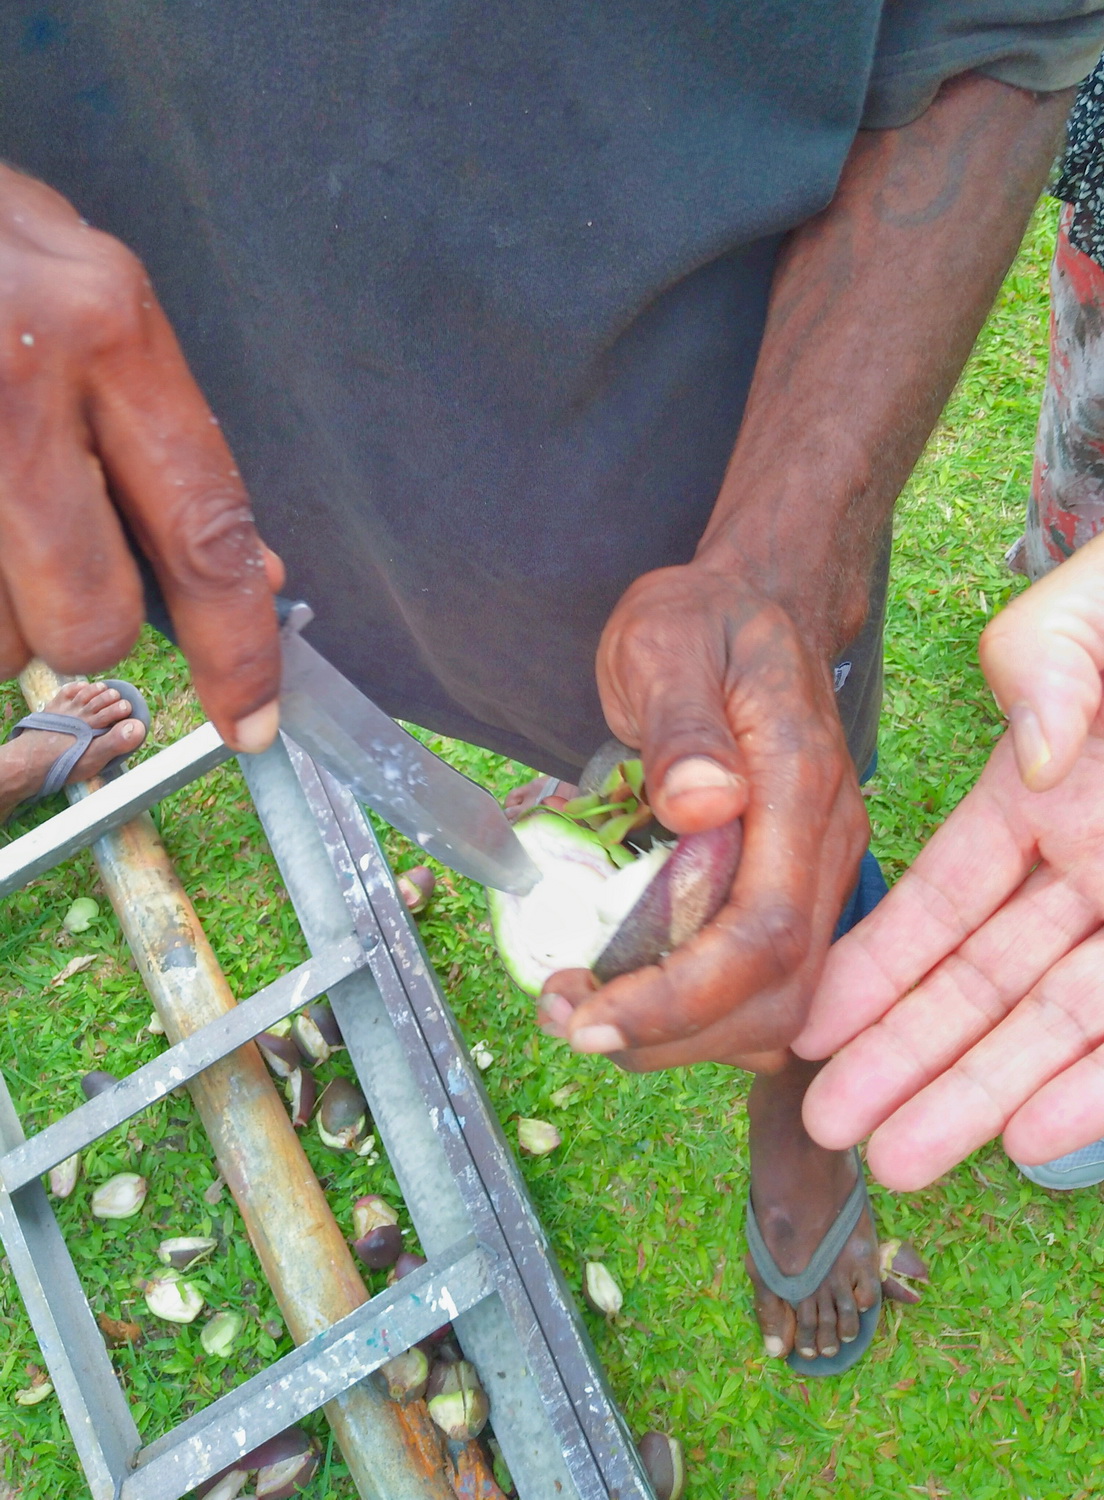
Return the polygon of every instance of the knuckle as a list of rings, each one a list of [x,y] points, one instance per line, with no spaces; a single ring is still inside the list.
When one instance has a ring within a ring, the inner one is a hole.
[[[810,950],[811,932],[809,916],[790,902],[782,900],[762,908],[756,915],[756,925],[760,944],[771,955],[776,972],[784,977],[794,973],[804,962]]]
[[[81,348],[93,355],[106,353],[139,337],[146,307],[153,301],[147,277],[141,261],[119,241],[94,231],[87,241],[82,241],[80,256],[67,261],[65,276],[59,276],[54,261],[43,267],[37,305],[60,334],[79,338]]]
[[[168,562],[179,584],[188,592],[202,597],[215,593],[220,595],[246,584],[260,589],[263,582],[263,558],[250,507],[242,489],[219,486],[208,486],[194,492],[186,502],[181,518],[179,550]]]

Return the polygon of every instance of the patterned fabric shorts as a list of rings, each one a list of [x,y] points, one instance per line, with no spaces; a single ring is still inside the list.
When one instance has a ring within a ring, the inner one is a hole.
[[[1036,580],[1055,567],[1104,527],[1104,268],[1072,244],[1068,235],[1075,208],[1067,204],[1063,209],[1050,278],[1051,303],[1049,368],[1037,432],[1034,468],[1025,535],[1008,556],[1010,566]]]

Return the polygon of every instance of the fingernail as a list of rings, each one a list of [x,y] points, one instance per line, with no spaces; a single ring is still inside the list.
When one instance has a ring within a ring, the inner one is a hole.
[[[783,1340],[779,1337],[775,1335],[768,1335],[764,1337],[764,1347],[767,1355],[773,1358],[778,1358],[783,1357],[785,1350],[785,1346]]]
[[[707,790],[735,788],[738,784],[737,777],[714,760],[704,757],[689,757],[674,763],[664,778],[663,789],[666,796],[677,797],[689,792]]]
[[[1039,719],[1033,708],[1024,702],[1012,706],[1009,712],[1009,720],[1017,762],[1022,780],[1030,789],[1035,778],[1048,764],[1052,758],[1052,752],[1043,732]]]
[[[568,1023],[574,1013],[574,1008],[566,998],[554,993],[541,995],[538,1002],[539,1011],[547,1020],[562,1027]]]
[[[581,1028],[569,1038],[574,1051],[585,1053],[607,1053],[625,1050],[628,1044],[625,1038],[618,1028],[607,1024],[601,1024]]]
[[[269,747],[274,739],[279,726],[279,700],[275,699],[266,705],[241,719],[234,725],[234,744],[236,749],[245,753],[258,753]]]

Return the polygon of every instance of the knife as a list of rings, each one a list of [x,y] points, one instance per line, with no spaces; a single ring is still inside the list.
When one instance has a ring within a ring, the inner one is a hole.
[[[540,872],[529,857],[494,796],[435,755],[385,713],[299,635],[314,615],[308,604],[279,601],[282,659],[280,718],[282,731],[375,811],[434,858],[478,882],[519,896],[528,893],[540,879]]]

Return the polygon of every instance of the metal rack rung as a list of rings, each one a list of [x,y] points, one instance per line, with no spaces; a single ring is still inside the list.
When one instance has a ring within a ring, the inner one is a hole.
[[[653,1500],[652,1492],[501,1131],[371,827],[354,798],[292,744],[278,743],[262,755],[239,760],[312,954],[310,959],[28,1140],[0,1077],[0,1233],[80,1455],[94,1500],[177,1500],[196,1484],[371,1374],[385,1361],[450,1320],[488,1390],[496,1433],[523,1500]],[[325,991],[429,1263],[151,1444],[143,1446],[41,1183],[40,1175],[188,1081]],[[230,753],[207,724],[0,851],[0,897],[223,761]]]

